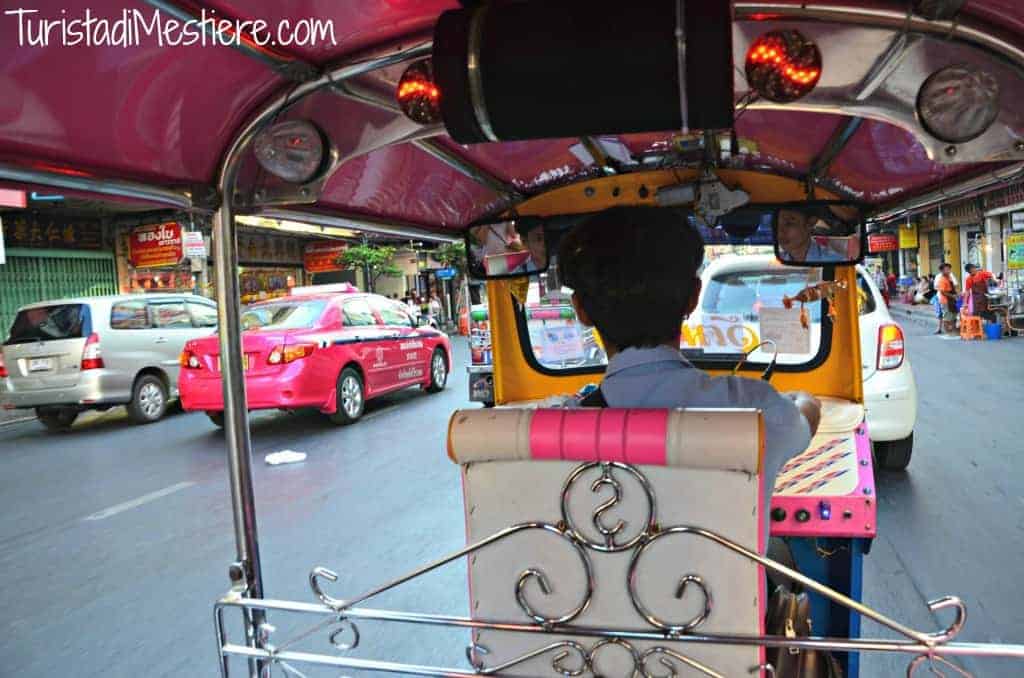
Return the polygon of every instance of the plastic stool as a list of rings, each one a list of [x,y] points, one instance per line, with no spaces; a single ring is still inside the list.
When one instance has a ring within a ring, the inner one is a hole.
[[[977,316],[961,315],[960,336],[962,340],[982,340],[985,338],[981,316]]]

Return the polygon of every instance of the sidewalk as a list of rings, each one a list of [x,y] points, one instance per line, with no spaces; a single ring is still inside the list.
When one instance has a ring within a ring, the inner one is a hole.
[[[922,304],[916,305],[912,305],[894,302],[890,304],[889,309],[891,314],[895,320],[902,322],[908,320],[927,324],[933,328],[937,327],[937,319],[934,306]]]
[[[0,427],[10,424],[17,423],[21,421],[29,421],[35,419],[35,414],[33,410],[29,409],[18,409],[10,410],[0,409]]]

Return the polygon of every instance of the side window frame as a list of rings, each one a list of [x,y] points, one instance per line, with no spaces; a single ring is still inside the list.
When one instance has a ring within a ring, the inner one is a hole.
[[[195,326],[194,322],[186,304],[186,300],[182,298],[180,299],[163,299],[159,301],[148,301],[147,305],[149,310],[150,324],[151,329],[166,330],[178,330],[194,328]],[[173,304],[180,304],[184,312],[189,318],[189,324],[187,327],[179,326],[161,326],[157,324],[156,317],[155,308],[162,305],[170,305]]]
[[[382,297],[369,297],[369,306],[380,319],[385,326],[391,326],[406,327],[416,329],[416,324],[410,312],[402,305]],[[389,323],[384,316],[384,311],[392,311],[404,318],[406,322],[402,323]]]
[[[111,303],[109,314],[108,325],[112,331],[137,331],[141,330],[154,329],[153,317],[150,311],[150,302],[144,298],[138,299],[122,300]],[[135,304],[141,302],[146,320],[146,327],[118,327],[114,325],[113,320],[114,311],[116,307],[122,304]]]
[[[203,325],[199,324],[197,316],[193,312],[193,306],[199,306],[212,310],[215,317],[217,313],[217,307],[215,305],[194,300],[187,299],[184,301],[186,310],[190,316],[192,324],[194,328],[206,328],[217,327],[218,323],[216,322],[212,325]]]
[[[354,299],[346,300],[342,306],[342,324],[344,328],[378,327],[382,324],[378,315],[371,306],[367,298],[362,297]],[[360,303],[365,304],[367,311],[374,322],[366,324],[352,324],[348,322],[348,315],[347,310],[350,305]]]

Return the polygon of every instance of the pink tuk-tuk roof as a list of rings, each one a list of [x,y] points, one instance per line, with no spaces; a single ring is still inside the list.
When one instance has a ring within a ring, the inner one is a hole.
[[[3,16],[0,33],[0,162],[23,167],[73,172],[83,170],[98,176],[172,187],[216,187],[220,163],[237,133],[269,98],[295,84],[269,65],[225,46],[161,47],[154,39],[133,47],[62,46],[52,37],[49,47],[18,46],[19,25],[13,16]],[[407,142],[392,143],[416,128],[399,113],[321,91],[295,106],[294,115],[306,114],[323,127],[346,161],[325,185],[317,209],[365,215],[438,229],[457,229],[502,203],[503,195]],[[336,42],[275,52],[319,68],[402,38],[426,40],[439,13],[459,3],[438,0],[304,0],[282,3],[271,0],[211,0],[202,6],[219,16],[276,22],[311,17],[334,20]],[[828,185],[878,206],[1001,164],[942,164],[931,159],[912,134],[882,121],[865,120],[827,170]],[[848,117],[827,113],[749,109],[735,123],[746,165],[798,176],[806,174],[816,156]],[[479,168],[524,196],[595,172],[570,150],[579,140],[566,139],[460,146],[442,134],[433,143]],[[1004,39],[1024,48],[1024,16],[1015,0],[969,0],[963,12],[973,20],[995,26]],[[153,6],[130,0],[39,2],[37,17],[60,18],[62,8],[72,15],[119,18],[124,10],[152,13]],[[618,140],[635,155],[666,150],[677,131],[620,136]],[[381,70],[359,78],[362,85],[389,97],[402,66]],[[200,5],[175,1],[175,6],[199,13]],[[905,3],[863,3],[892,8]]]

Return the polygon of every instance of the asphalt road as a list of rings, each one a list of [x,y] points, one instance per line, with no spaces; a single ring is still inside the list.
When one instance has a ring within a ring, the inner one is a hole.
[[[212,615],[212,602],[227,589],[227,566],[235,557],[223,436],[201,415],[177,413],[148,428],[131,426],[122,412],[115,410],[76,425],[72,434],[49,435],[35,421],[0,427],[0,658],[0,676],[215,676],[217,671]],[[942,627],[925,609],[925,600],[955,593],[965,599],[971,612],[962,639],[1024,642],[1024,589],[1018,584],[1024,553],[1024,423],[1020,405],[1024,375],[1024,340],[969,344],[927,336],[928,327],[909,324],[908,346],[922,396],[916,447],[910,473],[879,476],[879,533],[865,570],[867,602],[920,630]],[[267,596],[313,602],[305,577],[314,565],[328,566],[340,575],[330,592],[347,598],[463,545],[462,502],[457,468],[444,456],[448,413],[466,403],[465,344],[457,344],[458,365],[446,391],[432,396],[412,389],[370,405],[364,422],[338,429],[317,414],[262,413],[254,417],[255,483]],[[361,623],[362,641],[355,657],[383,656],[407,662],[462,666],[466,633],[411,627],[399,634]],[[374,606],[460,614],[467,612],[464,567],[456,564],[379,598]],[[904,675],[906,658],[865,657],[863,676]],[[1021,676],[1023,665],[988,660],[964,662],[979,676]],[[284,448],[308,453],[305,463],[274,467],[263,464],[264,454]],[[273,616],[279,642],[293,626],[280,615]],[[866,623],[866,632],[889,635]]]

